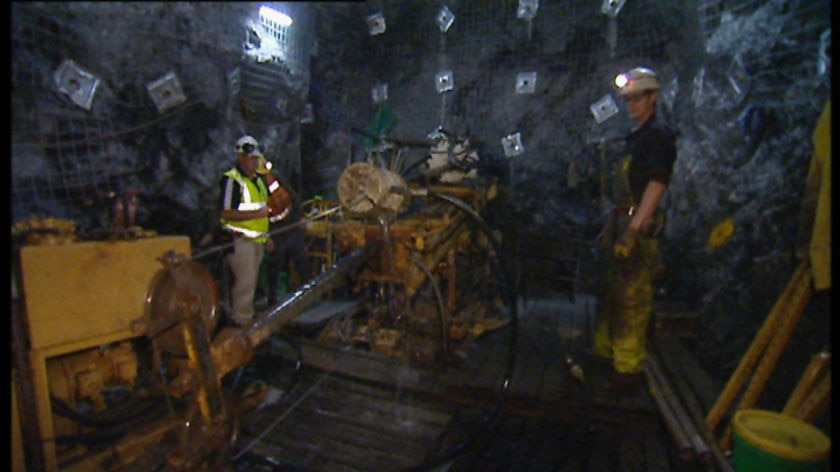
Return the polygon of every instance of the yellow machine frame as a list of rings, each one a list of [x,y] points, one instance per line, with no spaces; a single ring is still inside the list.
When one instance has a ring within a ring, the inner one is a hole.
[[[26,332],[34,398],[43,459],[47,472],[58,471],[60,460],[56,450],[54,421],[50,398],[51,388],[47,365],[50,359],[122,342],[145,334],[143,318],[149,283],[162,264],[156,259],[168,251],[190,254],[190,242],[187,236],[170,236],[124,241],[85,242],[64,244],[24,246],[20,251],[20,275],[26,314]],[[12,393],[12,419],[20,417],[18,404],[22,399]],[[23,451],[21,434],[12,437],[14,451]],[[13,424],[13,432],[20,433],[20,424]],[[24,461],[12,460],[16,465]]]

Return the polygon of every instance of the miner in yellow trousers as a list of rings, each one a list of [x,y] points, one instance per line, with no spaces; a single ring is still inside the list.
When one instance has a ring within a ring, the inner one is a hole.
[[[642,371],[642,363],[646,355],[645,342],[652,311],[653,292],[652,278],[658,264],[657,254],[658,240],[654,237],[638,236],[631,254],[625,259],[616,259],[613,248],[625,230],[629,219],[623,215],[615,215],[607,227],[601,244],[604,249],[603,289],[594,336],[594,353],[606,359],[612,359],[612,364],[615,371],[623,374],[636,374]]]
[[[609,390],[620,390],[640,384],[643,362],[647,354],[645,348],[653,301],[652,278],[657,265],[657,238],[664,228],[665,216],[659,204],[669,184],[676,157],[676,134],[666,122],[657,116],[656,109],[660,88],[658,76],[650,69],[638,67],[617,76],[615,82],[619,96],[625,100],[628,116],[637,124],[627,135],[624,151],[624,158],[618,171],[613,174],[612,199],[615,205],[598,239],[603,253],[604,278],[593,342],[594,354],[611,362],[614,372],[606,385]]]

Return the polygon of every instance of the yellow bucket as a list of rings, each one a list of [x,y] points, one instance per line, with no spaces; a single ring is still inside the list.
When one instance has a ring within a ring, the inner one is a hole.
[[[830,439],[816,427],[791,416],[770,411],[746,409],[737,411],[733,419],[734,457],[734,469],[738,472],[809,472],[830,470]]]

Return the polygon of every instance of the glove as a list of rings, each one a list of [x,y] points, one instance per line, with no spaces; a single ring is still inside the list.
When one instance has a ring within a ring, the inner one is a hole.
[[[638,235],[638,230],[628,226],[622,235],[614,245],[614,255],[617,260],[625,260],[629,258],[632,251],[636,244]]]

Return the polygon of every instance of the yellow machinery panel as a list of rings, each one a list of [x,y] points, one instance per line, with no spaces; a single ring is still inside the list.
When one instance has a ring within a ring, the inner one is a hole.
[[[187,236],[172,236],[123,241],[85,242],[71,244],[26,246],[21,249],[21,267],[31,347],[37,349],[94,339],[113,334],[124,334],[123,338],[143,333],[131,333],[131,323],[143,317],[146,294],[153,276],[162,267],[157,258],[169,250],[190,255],[190,242]]]
[[[32,377],[32,387],[46,472],[59,471],[59,462],[54,435],[57,431],[53,422],[50,395],[51,387],[47,364],[52,359],[145,335],[143,320],[149,288],[154,276],[164,265],[157,259],[169,251],[189,256],[191,251],[189,236],[165,236],[132,240],[80,242],[76,243],[26,246],[20,249],[21,282],[26,306],[26,326],[30,344],[29,355]]]

